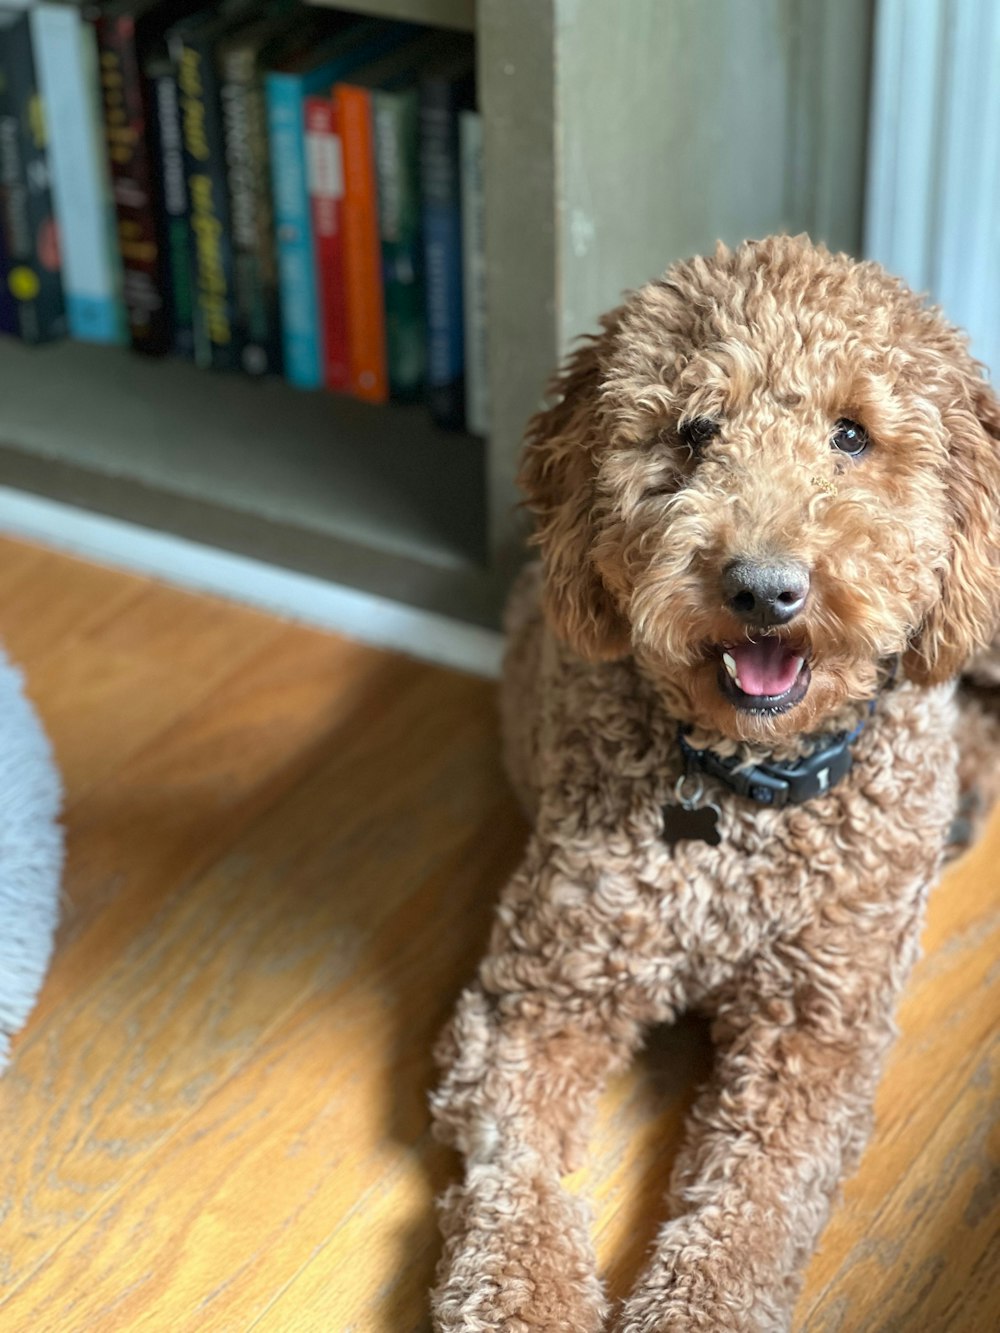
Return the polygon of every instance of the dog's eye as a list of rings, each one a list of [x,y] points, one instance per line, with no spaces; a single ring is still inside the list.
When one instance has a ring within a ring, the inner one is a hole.
[[[679,424],[678,433],[682,441],[695,451],[720,433],[721,424],[717,421],[704,417],[695,417],[683,421]]]
[[[832,446],[841,452],[853,458],[859,457],[866,452],[870,444],[870,439],[865,429],[859,424],[848,419],[839,419],[835,425],[831,441]]]

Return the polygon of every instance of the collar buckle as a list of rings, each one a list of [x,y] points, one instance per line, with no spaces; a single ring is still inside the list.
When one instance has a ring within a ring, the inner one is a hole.
[[[850,771],[853,765],[851,746],[862,730],[860,726],[850,733],[841,733],[804,756],[789,763],[769,762],[741,767],[737,756],[723,758],[708,750],[696,750],[687,741],[682,728],[678,733],[679,744],[689,769],[698,770],[718,780],[736,794],[773,809],[781,809],[787,805],[800,804],[823,795],[839,783]]]

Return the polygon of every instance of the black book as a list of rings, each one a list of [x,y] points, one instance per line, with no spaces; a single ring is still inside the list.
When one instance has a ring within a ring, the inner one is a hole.
[[[286,6],[267,17],[224,36],[216,48],[231,223],[235,293],[236,320],[241,339],[243,368],[250,374],[282,373],[282,345],[279,288],[263,68],[265,59],[303,39],[306,22],[300,13],[289,14]]]
[[[422,197],[428,345],[427,398],[433,419],[444,428],[461,429],[465,422],[463,269],[459,113],[474,106],[474,58],[471,42],[450,53],[443,62],[425,70],[420,83],[420,172]]]
[[[243,365],[243,338],[237,315],[232,224],[220,84],[215,57],[216,46],[224,35],[253,15],[250,0],[232,0],[229,5],[213,6],[172,29],[167,35],[168,48],[175,65],[180,105],[186,179],[194,296],[195,355],[197,363],[217,369],[238,369]]]
[[[19,324],[16,303],[9,289],[7,278],[8,270],[7,253],[4,229],[2,218],[2,206],[0,206],[0,334],[15,335],[19,333]]]
[[[110,0],[91,12],[98,38],[105,130],[124,275],[124,294],[132,346],[153,355],[173,350],[175,340],[172,317],[171,278],[167,237],[163,234],[163,209],[151,104],[152,88],[143,75],[143,65],[162,51],[165,29],[196,9],[201,0]]]
[[[0,11],[0,223],[3,227],[7,290],[14,301],[17,333],[25,342],[40,343],[65,335],[68,328],[60,272],[58,234],[51,194],[44,111],[36,80],[29,16],[25,11]]]
[[[165,281],[170,308],[175,352],[186,359],[193,361],[195,354],[193,284],[188,226],[188,203],[179,96],[175,68],[166,53],[145,63],[144,73],[149,85],[149,103],[152,146],[158,185],[154,204],[157,214],[157,229],[163,253]]]

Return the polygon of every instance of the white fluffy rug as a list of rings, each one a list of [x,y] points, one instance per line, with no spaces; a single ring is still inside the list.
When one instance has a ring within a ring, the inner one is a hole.
[[[38,996],[51,956],[58,913],[63,853],[63,833],[57,821],[61,799],[61,785],[49,742],[31,705],[23,693],[21,675],[0,652],[0,1070],[7,1064],[10,1037],[23,1026]]]

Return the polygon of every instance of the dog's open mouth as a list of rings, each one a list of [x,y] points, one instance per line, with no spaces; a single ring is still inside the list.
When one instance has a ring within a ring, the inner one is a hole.
[[[719,647],[719,686],[726,697],[739,709],[757,712],[778,713],[785,711],[801,701],[808,691],[811,675],[805,652],[801,647],[778,638],[762,636]]]

